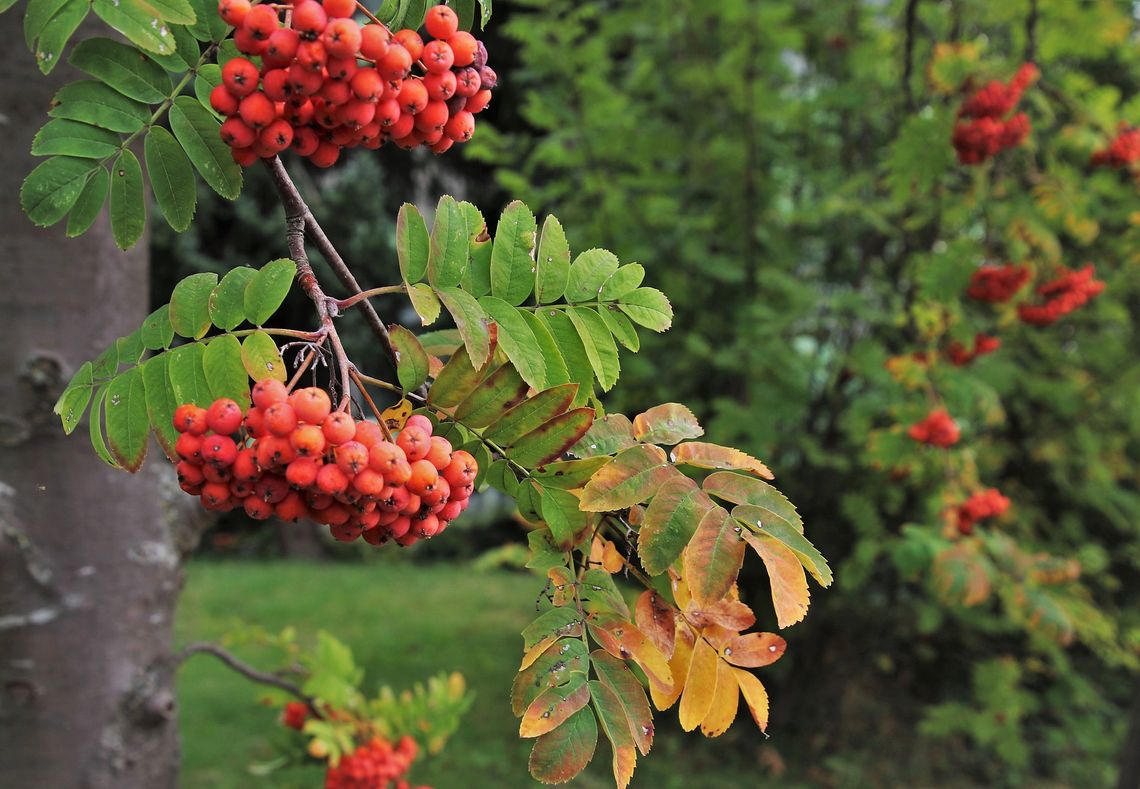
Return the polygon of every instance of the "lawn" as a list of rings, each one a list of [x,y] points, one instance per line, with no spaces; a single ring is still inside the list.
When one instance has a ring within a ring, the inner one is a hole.
[[[538,786],[527,774],[528,742],[520,741],[507,697],[521,651],[520,631],[534,615],[534,599],[542,584],[535,576],[504,571],[476,573],[464,565],[251,563],[235,562],[192,562],[177,622],[178,641],[217,640],[241,621],[274,630],[293,624],[301,634],[326,629],[351,646],[370,681],[399,688],[444,670],[462,672],[477,698],[462,727],[440,755],[417,762],[411,777],[436,789]],[[182,785],[187,789],[310,788],[322,785],[319,768],[290,768],[262,777],[251,774],[248,765],[273,758],[272,739],[280,736],[275,711],[257,704],[259,689],[208,656],[189,660],[178,677],[184,771]],[[758,760],[761,736],[746,715],[719,741],[684,734],[661,714],[653,753],[637,768],[632,787],[756,787],[768,782]],[[602,738],[592,766],[571,787],[612,787],[609,748]],[[253,663],[267,658],[255,647],[234,650]]]

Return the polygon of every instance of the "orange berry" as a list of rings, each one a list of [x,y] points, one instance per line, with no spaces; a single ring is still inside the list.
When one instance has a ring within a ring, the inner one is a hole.
[[[470,32],[460,31],[447,39],[448,44],[453,53],[453,65],[463,67],[471,65],[474,61],[476,52],[478,48],[478,42]]]
[[[416,426],[409,427],[405,426],[396,439],[396,443],[404,452],[409,462],[414,462],[421,459],[426,455],[430,445],[430,434]]]
[[[424,49],[424,43],[421,37],[414,30],[408,29],[402,29],[394,34],[394,40],[403,46],[410,56],[412,61],[420,60]]]
[[[438,470],[429,460],[422,459],[411,462],[411,474],[406,484],[409,490],[413,493],[421,496],[435,484],[438,478]]]
[[[305,457],[320,457],[324,453],[327,442],[321,427],[315,424],[299,425],[292,433],[289,440],[298,455]]]
[[[281,437],[268,435],[257,440],[256,447],[256,457],[259,467],[263,470],[275,469],[286,465],[293,461],[298,454],[288,439]]]
[[[287,401],[289,394],[285,384],[275,379],[264,379],[256,383],[252,389],[252,397],[254,405],[259,408],[265,409],[274,404]]]
[[[310,425],[321,425],[332,409],[331,401],[327,392],[317,387],[309,387],[295,390],[290,396],[289,400],[299,420]]]
[[[340,467],[334,464],[325,464],[319,471],[316,478],[316,485],[319,490],[330,495],[344,492],[348,488],[349,482],[349,478]]]
[[[428,34],[437,39],[447,39],[452,36],[458,31],[459,19],[454,10],[444,5],[436,5],[429,9],[425,17],[424,25]]]
[[[441,471],[446,468],[451,463],[452,449],[452,445],[448,440],[438,436],[431,436],[429,444],[429,449],[425,457],[436,469]]]
[[[187,403],[179,406],[174,412],[173,425],[178,432],[197,436],[204,435],[209,428],[207,418],[207,410],[196,405]]]
[[[281,402],[270,406],[264,411],[264,426],[272,435],[287,437],[297,428],[297,417],[293,408],[286,402]]]
[[[323,464],[319,458],[305,457],[298,457],[288,464],[285,475],[287,480],[293,487],[301,489],[310,487],[314,485],[318,474]]]
[[[350,441],[336,447],[334,454],[337,464],[345,474],[354,475],[369,466],[369,450],[360,443],[354,441]]]
[[[322,423],[322,430],[329,444],[335,446],[353,440],[356,433],[356,421],[346,412],[338,411],[329,414]]]

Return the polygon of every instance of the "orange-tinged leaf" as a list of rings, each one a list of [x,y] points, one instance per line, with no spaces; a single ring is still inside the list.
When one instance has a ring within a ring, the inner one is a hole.
[[[767,692],[761,682],[750,672],[740,669],[733,669],[733,674],[754,720],[762,732],[766,730],[768,723],[769,704]]]
[[[692,601],[687,582],[679,574],[672,570],[669,572],[674,601],[680,610],[688,610]]]
[[[577,611],[571,608],[554,608],[544,613],[524,629],[523,633],[525,653],[519,671],[525,669],[534,663],[550,645],[560,638],[581,636],[584,631],[582,622]]]
[[[613,751],[612,765],[616,786],[620,789],[627,787],[636,766],[637,755],[628,721],[621,703],[612,689],[600,681],[592,680],[588,683],[598,719]]]
[[[621,571],[625,564],[624,558],[613,541],[605,540],[602,550],[601,563],[604,570],[611,574],[617,573]]]
[[[728,599],[723,599],[705,606],[691,605],[685,609],[687,619],[698,627],[705,627],[715,624],[736,632],[744,630],[754,625],[756,621],[756,616],[750,607],[738,600]]]
[[[579,458],[586,458],[614,454],[637,445],[630,420],[622,414],[613,413],[595,421],[591,428],[570,451]]]
[[[778,517],[771,517],[770,510],[752,505],[737,505],[732,512],[733,517],[751,526],[758,528],[783,543],[793,551],[807,570],[826,588],[833,582],[833,574],[825,558],[805,536],[802,530]]]
[[[771,480],[775,477],[765,464],[740,450],[711,443],[694,441],[682,444],[673,449],[672,458],[675,463],[710,469],[730,469],[746,471]]]
[[[777,661],[785,653],[787,644],[784,638],[772,633],[761,632],[738,635],[731,639],[721,648],[720,653],[724,660],[738,667],[756,668],[766,666]]]
[[[522,466],[529,469],[536,468],[548,462],[559,459],[563,453],[586,433],[594,420],[594,408],[582,407],[560,414],[518,439],[506,452],[507,456]]]
[[[694,601],[699,605],[707,605],[725,597],[735,582],[742,566],[745,549],[741,534],[744,530],[723,508],[716,506],[703,516],[683,555],[684,574]]]
[[[689,408],[680,403],[667,403],[656,406],[637,416],[633,421],[634,436],[641,442],[671,446],[685,440],[700,437],[705,432]]]
[[[717,664],[719,660],[713,647],[702,639],[698,639],[695,644],[679,706],[679,721],[684,731],[691,731],[698,727],[711,708],[716,689],[717,679]]]
[[[650,693],[654,706],[659,710],[669,709],[680,697],[684,688],[691,661],[693,650],[693,642],[685,630],[676,638],[674,652],[668,663],[675,682],[665,686],[650,682]]]
[[[560,565],[550,568],[547,573],[552,594],[552,603],[556,606],[564,606],[574,601],[575,597],[576,579],[575,575],[568,567]]]
[[[542,425],[550,419],[565,412],[569,408],[577,393],[578,385],[571,383],[553,387],[538,393],[508,410],[482,434],[486,439],[502,447],[509,447],[528,433]]]
[[[701,519],[717,505],[690,479],[680,474],[660,486],[645,512],[644,519],[638,533],[638,555],[646,571],[652,575],[657,575],[669,568],[683,552]]]
[[[680,474],[668,461],[664,450],[652,445],[639,445],[623,451],[611,462],[597,471],[584,488],[580,505],[584,511],[599,512],[619,510],[642,502],[655,495],[664,483]]]
[[[724,733],[731,725],[736,718],[739,702],[739,686],[735,679],[732,668],[723,661],[717,660],[717,669],[716,686],[711,705],[709,709],[701,723],[701,731],[707,737],[717,737]]]
[[[469,427],[482,428],[492,424],[505,412],[526,398],[529,386],[522,378],[514,366],[508,363],[501,366],[482,381],[455,409],[455,417]]]
[[[762,533],[755,533],[745,530],[742,535],[764,562],[770,581],[774,607],[777,617],[778,626],[782,628],[792,625],[802,620],[806,614],[810,601],[805,570],[796,555],[785,545],[769,535]]]
[[[752,505],[766,510],[765,525],[775,519],[781,520],[798,531],[803,532],[802,520],[792,503],[775,487],[761,480],[742,474],[725,471],[720,471],[709,475],[704,481],[703,488],[708,494],[736,504]]]
[[[585,646],[581,640],[576,638],[565,638],[550,644],[533,664],[517,674],[512,687],[512,710],[516,716],[521,716],[539,694],[548,688],[566,683],[572,673],[579,672],[585,675],[589,668],[589,657]]]
[[[532,750],[528,765],[532,777],[546,784],[559,784],[568,782],[581,772],[593,757],[598,735],[596,719],[591,708],[584,707],[572,716],[561,726],[549,733],[538,738]]]
[[[583,674],[573,674],[566,685],[550,688],[543,692],[529,705],[522,718],[519,732],[521,737],[528,738],[540,736],[556,728],[588,703],[590,698],[590,689]]]
[[[590,653],[591,663],[601,682],[611,689],[623,708],[635,744],[642,755],[647,755],[652,746],[654,727],[651,710],[642,684],[633,674],[625,662],[615,658],[602,650],[596,650]]]
[[[651,681],[664,685],[672,685],[673,677],[667,660],[657,648],[636,626],[615,614],[609,613],[597,613],[587,616],[587,625],[591,634],[600,646],[613,656],[623,660],[632,660],[639,665]]]
[[[653,643],[667,659],[672,656],[675,645],[676,612],[670,604],[656,592],[652,590],[646,590],[638,598],[635,608],[635,620],[639,628]]]

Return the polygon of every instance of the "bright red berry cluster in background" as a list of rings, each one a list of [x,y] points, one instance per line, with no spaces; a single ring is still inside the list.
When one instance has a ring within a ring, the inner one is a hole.
[[[1094,266],[1088,265],[1077,271],[1062,269],[1063,273],[1056,278],[1039,286],[1036,292],[1045,298],[1043,304],[1021,304],[1018,308],[1019,318],[1026,323],[1038,326],[1050,325],[1061,317],[1070,313],[1084,305],[1103,291],[1105,287],[1105,282],[1094,279]]]
[[[1090,164],[1095,167],[1123,168],[1140,160],[1140,128],[1131,128],[1123,122],[1119,128],[1117,135],[1105,149],[1093,153],[1090,159]]]
[[[488,105],[498,77],[487,65],[487,49],[468,32],[458,30],[458,17],[448,6],[432,6],[426,17],[427,44],[416,31],[406,29],[393,34],[382,23],[361,25],[350,18],[357,9],[356,0],[299,0],[291,6],[250,5],[249,0],[220,0],[218,11],[223,20],[237,28],[233,38],[239,50],[255,59],[234,58],[223,65],[222,82],[210,93],[211,106],[227,118],[220,130],[236,161],[246,167],[290,148],[322,168],[334,165],[342,149],[358,146],[375,149],[390,140],[407,149],[425,145],[438,154],[472,137],[476,115]],[[283,25],[278,8],[285,8],[289,24]]]
[[[993,487],[973,494],[956,509],[957,521],[959,532],[964,535],[971,534],[974,526],[978,521],[1003,515],[1009,509],[1010,500]]]
[[[1000,266],[984,266],[973,273],[966,292],[970,298],[989,303],[1003,303],[1008,301],[1030,280],[1031,272],[1027,266],[1007,264]]]
[[[416,754],[416,744],[410,737],[404,736],[395,747],[382,738],[374,738],[368,743],[357,748],[353,753],[343,756],[335,767],[330,766],[327,771],[325,785],[327,789],[410,789],[410,785],[402,777],[408,770]]]
[[[1000,338],[981,333],[975,335],[973,348],[971,349],[956,341],[950,343],[947,349],[947,356],[954,366],[963,366],[968,364],[976,358],[993,352],[1000,348],[1001,342]]]
[[[287,727],[297,730],[301,730],[309,716],[309,709],[307,705],[301,702],[292,701],[286,703],[283,709],[282,716],[282,723]]]
[[[218,399],[207,410],[192,404],[181,405],[175,411],[174,426],[181,434],[174,448],[182,460],[177,465],[180,484],[186,493],[199,496],[206,510],[227,511],[242,507],[251,518],[262,520],[274,515],[290,522],[304,517],[329,526],[334,539],[347,542],[361,537],[374,546],[392,540],[406,546],[439,533],[468,506],[478,471],[477,461],[466,450],[453,451],[447,439],[432,435],[433,425],[425,416],[412,415],[393,442],[387,440],[380,426],[366,420],[356,421],[345,411],[332,411],[328,393],[318,388],[305,388],[289,393],[283,383],[267,379],[256,384],[252,391],[253,406],[244,416],[234,400]]]
[[[952,143],[961,164],[980,164],[1003,150],[1019,146],[1026,138],[1030,130],[1029,118],[1024,112],[1006,118],[1020,100],[1025,89],[1035,82],[1039,75],[1036,65],[1027,62],[1021,66],[1009,84],[993,80],[966,99],[959,110],[959,121],[955,126],[952,136]]]
[[[945,409],[939,409],[932,412],[924,419],[910,426],[907,433],[911,438],[921,443],[943,448],[950,447],[957,443],[960,437],[960,429]]]

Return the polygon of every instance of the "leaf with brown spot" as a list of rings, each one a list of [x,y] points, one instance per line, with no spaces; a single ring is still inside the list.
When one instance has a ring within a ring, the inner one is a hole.
[[[684,574],[694,601],[699,605],[707,605],[725,597],[736,581],[742,565],[745,552],[745,544],[741,538],[742,527],[722,507],[716,506],[703,516],[683,555]]]
[[[535,779],[547,784],[559,784],[568,782],[580,773],[591,760],[596,746],[598,733],[596,718],[591,708],[585,706],[572,716],[561,726],[549,733],[538,738],[533,746],[528,765],[530,773]]]
[[[580,638],[563,638],[549,645],[531,665],[517,674],[513,683],[511,694],[512,711],[517,716],[521,716],[534,700],[546,689],[565,684],[573,673],[579,672],[584,675],[588,672],[590,660],[584,644]]]
[[[713,624],[722,626],[736,632],[744,630],[754,625],[756,621],[756,616],[750,607],[738,600],[723,599],[705,606],[697,606],[691,605],[685,609],[686,616],[694,625],[702,628]]]
[[[503,447],[511,447],[521,438],[554,417],[567,411],[577,394],[578,384],[571,383],[561,385],[539,392],[507,411],[484,432],[484,438]]]
[[[477,428],[486,427],[498,419],[502,414],[525,398],[529,387],[510,363],[501,366],[484,380],[456,407],[455,414],[456,419],[465,423],[468,427]]]
[[[584,674],[573,674],[565,685],[550,688],[543,692],[529,705],[522,718],[519,731],[520,736],[525,738],[538,737],[556,728],[588,703],[590,698],[590,690]]]
[[[679,445],[671,452],[674,463],[709,469],[730,469],[746,471],[771,480],[775,477],[765,464],[740,450],[710,443],[693,441]]]
[[[681,474],[668,461],[664,451],[653,445],[639,445],[623,451],[610,463],[599,470],[584,487],[580,506],[584,511],[602,512],[619,510],[642,502],[655,495],[664,483]]]
[[[659,711],[668,709],[677,702],[683,692],[693,653],[693,641],[687,630],[682,630],[676,639],[674,651],[669,661],[670,670],[675,681],[666,686],[651,682],[650,687],[650,693],[654,705]]]
[[[759,679],[749,672],[742,669],[733,669],[733,674],[754,720],[762,732],[766,731],[768,723],[769,704],[767,692]]]
[[[667,659],[672,657],[675,645],[676,612],[674,608],[654,590],[646,590],[639,597],[635,606],[635,620],[640,630],[648,637]]]
[[[612,461],[608,456],[584,459],[550,462],[542,465],[533,475],[543,487],[552,487],[570,490],[582,487],[597,470]]]
[[[650,575],[657,575],[669,568],[681,555],[703,517],[717,505],[690,479],[679,474],[660,486],[645,512],[644,521],[638,532],[638,554],[644,568]]]
[[[724,660],[736,666],[750,668],[757,668],[769,665],[777,661],[785,653],[787,645],[785,639],[776,634],[763,632],[736,635],[719,651]]]
[[[590,661],[600,681],[612,690],[621,704],[630,727],[634,742],[642,755],[647,755],[652,746],[654,731],[652,713],[643,686],[624,662],[610,655],[603,650],[594,650],[590,655]]]
[[[687,439],[695,439],[705,432],[690,409],[680,403],[667,403],[651,408],[633,419],[634,436],[641,442],[671,446]]]
[[[563,637],[578,637],[584,633],[582,622],[577,611],[571,608],[555,608],[545,612],[523,630],[524,646],[525,653],[519,671],[526,669],[537,660],[550,644]]]
[[[667,660],[652,642],[632,623],[614,614],[608,613],[598,613],[587,616],[587,626],[591,635],[598,644],[613,656],[623,660],[634,660],[652,681],[665,685],[672,685],[673,677]]]
[[[401,429],[414,410],[411,402],[403,397],[400,401],[381,412],[380,418],[384,425],[391,431],[397,431]]]
[[[717,664],[719,660],[714,649],[702,639],[698,639],[694,647],[678,712],[680,724],[685,731],[691,731],[698,727],[711,708],[716,689],[717,679]]]
[[[614,413],[597,420],[583,438],[569,451],[579,458],[586,458],[614,454],[638,445],[630,420],[622,414]]]
[[[763,560],[769,576],[778,626],[784,628],[801,621],[806,615],[810,599],[804,567],[794,553],[785,545],[769,535],[744,530],[742,536]]]
[[[565,606],[573,602],[575,598],[576,580],[574,573],[568,567],[560,565],[549,569],[547,574],[552,592],[552,604],[559,607]]]
[[[568,411],[551,419],[519,439],[506,452],[507,456],[525,468],[535,468],[559,458],[567,449],[578,441],[589,429],[594,420],[594,408],[583,407]]]
[[[626,789],[636,766],[637,754],[628,721],[622,706],[613,690],[598,680],[590,680],[589,685],[590,691],[597,717],[610,744],[613,752],[612,768],[618,789]]]
[[[736,718],[739,702],[740,692],[731,667],[723,661],[717,660],[717,669],[716,686],[711,705],[701,723],[701,731],[707,737],[718,737],[728,729]]]

